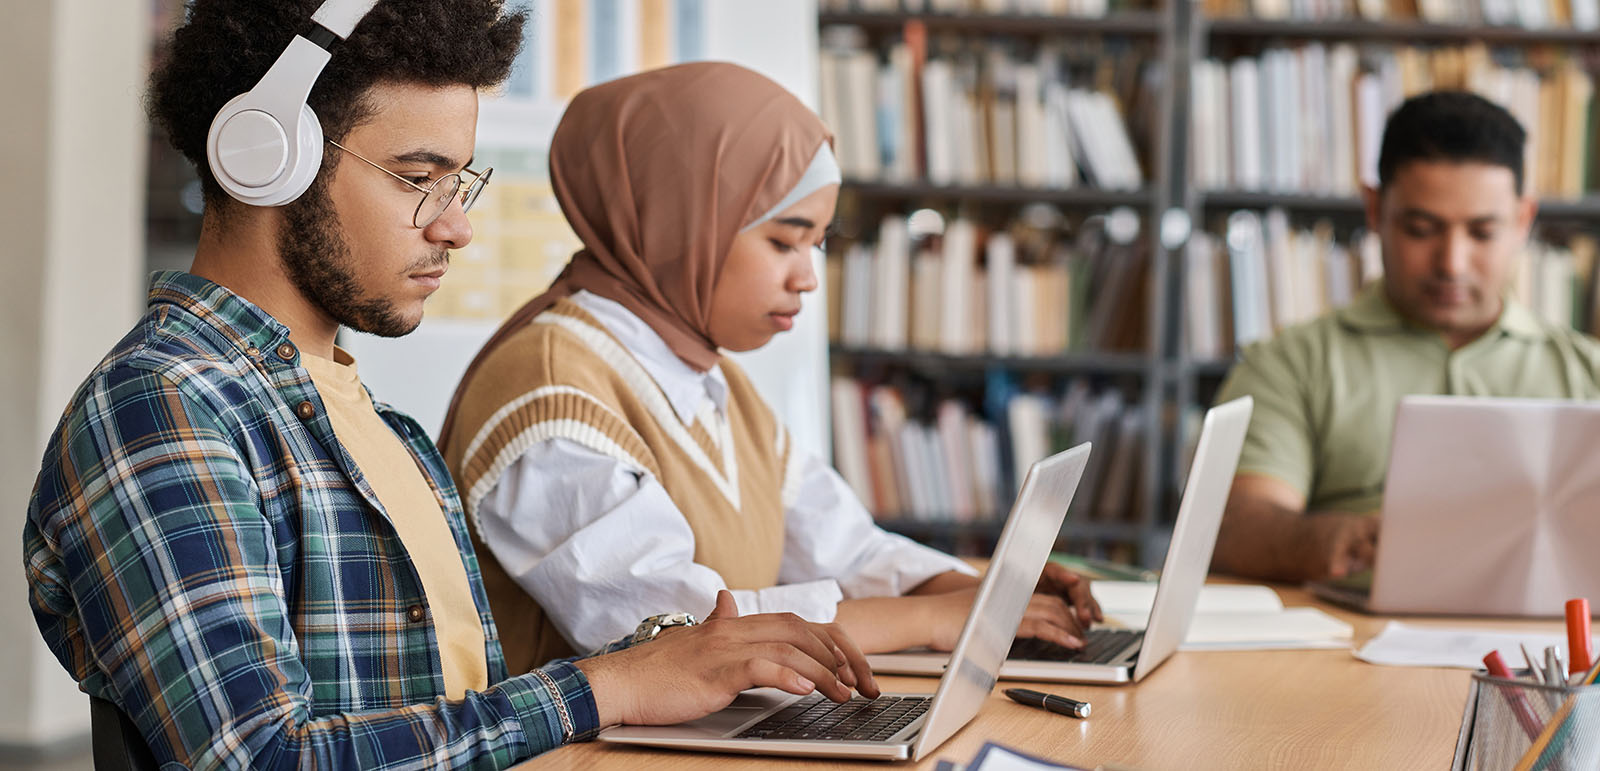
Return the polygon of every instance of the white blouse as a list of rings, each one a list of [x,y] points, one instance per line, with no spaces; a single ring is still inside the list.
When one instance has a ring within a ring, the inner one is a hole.
[[[683,609],[703,619],[714,607],[716,591],[727,587],[716,571],[693,562],[696,538],[659,480],[613,458],[558,437],[534,445],[508,468],[479,504],[478,523],[483,539],[502,566],[536,601],[576,650],[591,650],[632,631],[640,618]],[[807,452],[797,464],[802,476],[785,513],[785,538],[777,587],[733,592],[741,614],[791,612],[813,622],[831,622],[841,599],[899,595],[948,570],[976,575],[963,561],[878,528],[845,481],[819,458]],[[720,366],[701,374],[680,360],[654,330],[620,304],[584,291],[571,298],[618,339],[654,380],[685,425],[707,420],[709,436],[722,438],[729,387]]]

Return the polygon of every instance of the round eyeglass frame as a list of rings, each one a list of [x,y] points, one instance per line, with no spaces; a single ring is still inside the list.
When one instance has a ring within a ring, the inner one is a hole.
[[[419,229],[427,228],[447,211],[451,201],[459,195],[464,213],[470,211],[493,173],[493,167],[487,168],[480,172],[467,168],[441,176],[426,187],[417,184],[331,139],[324,139],[331,145],[392,177],[422,194],[422,198],[413,214],[413,225]],[[462,174],[473,175],[473,181],[464,188]],[[424,217],[425,209],[431,213]]]

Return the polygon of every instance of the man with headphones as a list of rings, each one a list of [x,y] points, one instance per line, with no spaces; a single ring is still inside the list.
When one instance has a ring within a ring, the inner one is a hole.
[[[507,673],[455,489],[436,449],[414,420],[372,400],[335,338],[340,326],[393,337],[415,329],[455,250],[473,236],[465,215],[491,174],[472,165],[479,91],[506,77],[520,41],[523,16],[504,12],[501,0],[195,0],[150,88],[153,117],[201,173],[207,208],[192,271],[153,276],[147,313],[79,387],[50,442],[29,507],[24,549],[31,604],[45,641],[87,694],[122,710],[158,762],[193,767],[502,767],[614,723],[669,724],[709,714],[754,685],[848,699],[851,686],[872,697],[878,692],[859,650],[836,628],[785,615],[739,617],[728,595],[704,624],[678,612],[645,619],[638,633],[589,658],[552,662],[527,673]]]

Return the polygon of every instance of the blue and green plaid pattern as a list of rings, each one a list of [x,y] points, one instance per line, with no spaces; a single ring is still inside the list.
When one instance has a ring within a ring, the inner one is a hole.
[[[434,627],[419,576],[370,486],[338,442],[286,326],[225,288],[186,273],[155,275],[147,313],[76,392],[47,448],[24,528],[24,559],[36,621],[48,645],[85,691],[116,703],[135,721],[158,760],[191,767],[346,768],[503,767],[562,743],[557,698],[568,709],[579,739],[593,735],[598,720],[588,682],[569,660],[544,666],[558,694],[530,673],[508,677],[455,488],[435,447],[414,420],[379,403],[378,412],[411,449],[449,520],[485,626],[490,689],[446,702]]]

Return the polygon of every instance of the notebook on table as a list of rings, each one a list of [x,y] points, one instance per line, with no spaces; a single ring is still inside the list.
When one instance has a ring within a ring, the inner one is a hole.
[[[600,741],[676,749],[795,756],[889,760],[922,759],[971,720],[988,696],[1055,540],[1089,457],[1090,445],[1084,444],[1037,462],[1028,472],[949,661],[956,662],[942,677],[934,694],[885,694],[875,701],[858,697],[841,706],[816,694],[801,697],[768,688],[748,690],[725,709],[701,719],[672,726],[616,726],[600,733]]]

